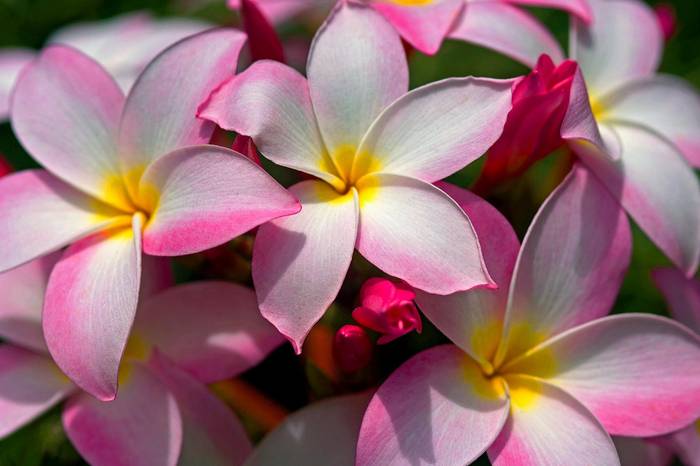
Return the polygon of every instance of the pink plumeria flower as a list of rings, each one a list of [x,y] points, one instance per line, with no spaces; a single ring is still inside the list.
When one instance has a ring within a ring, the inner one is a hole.
[[[683,272],[670,268],[653,270],[653,279],[668,303],[672,316],[679,321],[700,334],[700,281],[685,276]],[[654,439],[655,442],[678,455],[687,466],[700,466],[700,418],[686,428],[670,435]]]
[[[228,149],[207,145],[215,125],[195,118],[196,107],[219,82],[232,75],[245,35],[233,30],[213,30],[185,39],[158,56],[146,69],[126,99],[107,72],[83,54],[65,46],[49,46],[23,72],[13,93],[12,126],[22,145],[48,170],[27,170],[0,179],[0,272],[71,244],[54,269],[47,289],[43,325],[49,350],[61,369],[83,389],[106,401],[115,397],[119,357],[124,349],[136,309],[140,282],[142,253],[159,256],[188,255],[219,245],[274,217],[298,212],[299,203],[252,161]]]
[[[306,334],[334,300],[342,284],[355,248],[367,259],[388,274],[402,279],[415,287],[442,294],[493,284],[483,264],[478,242],[465,214],[447,195],[431,183],[457,171],[481,155],[498,138],[510,106],[511,81],[471,78],[455,78],[433,83],[408,93],[408,68],[399,37],[390,25],[371,8],[354,4],[340,4],[317,34],[311,49],[307,71],[308,80],[294,70],[277,62],[259,61],[215,92],[199,114],[222,127],[252,137],[259,150],[274,162],[318,177],[292,186],[289,190],[302,201],[302,213],[261,227],[256,238],[252,268],[262,313],[299,349]]]
[[[81,23],[62,28],[49,38],[48,44],[64,44],[75,48],[88,55],[99,63],[112,75],[123,90],[127,91],[147,64],[160,52],[180,39],[204,31],[212,26],[206,23],[186,18],[155,20],[146,12],[137,12],[104,21]],[[34,59],[36,55],[34,51],[29,49],[3,48],[0,52],[0,122],[9,117],[9,99],[11,91],[22,68]]]
[[[315,466],[354,466],[355,447],[363,415],[371,394],[364,392],[356,394],[330,398],[314,403],[288,416],[278,427],[267,435],[257,446],[247,461],[246,466],[294,465]]]
[[[466,464],[486,451],[493,465],[614,465],[620,463],[609,435],[648,436],[671,432],[688,424],[700,414],[700,338],[687,328],[671,320],[648,314],[627,314],[605,317],[614,302],[631,256],[631,236],[628,221],[616,201],[588,171],[577,166],[541,207],[528,231],[521,249],[510,225],[494,208],[464,189],[442,185],[471,216],[482,243],[486,262],[501,287],[497,290],[480,289],[440,297],[419,292],[416,299],[423,312],[455,345],[440,345],[416,355],[397,369],[378,389],[364,416],[357,451],[357,466],[405,464]]]
[[[144,299],[120,368],[120,390],[116,400],[108,402],[100,401],[72,384],[52,361],[43,340],[41,324],[42,297],[52,266],[61,257],[57,252],[0,275],[0,334],[8,343],[0,345],[0,436],[8,435],[64,400],[62,417],[64,429],[79,453],[94,466],[209,465],[240,465],[250,452],[251,445],[241,424],[232,412],[206,388],[206,384],[231,377],[255,365],[284,340],[276,330],[259,315],[252,290],[225,282],[199,282],[178,286]]]
[[[590,0],[595,20],[589,27],[573,19],[571,33],[571,56],[581,66],[573,81],[568,109],[562,125],[561,134],[584,163],[608,188],[640,227],[677,267],[691,276],[697,268],[700,257],[700,186],[690,164],[700,167],[700,96],[691,85],[675,77],[655,74],[663,48],[663,38],[659,23],[652,9],[637,0]]]
[[[415,291],[404,282],[380,278],[370,278],[362,286],[360,292],[360,306],[355,309],[352,314],[354,320],[368,328],[382,334],[378,340],[378,344],[388,343],[414,330],[420,333],[422,329],[422,321],[413,301],[415,297]]]

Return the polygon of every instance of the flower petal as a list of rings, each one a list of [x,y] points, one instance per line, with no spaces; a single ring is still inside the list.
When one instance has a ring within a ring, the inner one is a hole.
[[[182,442],[183,425],[175,398],[154,373],[139,364],[134,364],[129,370],[129,377],[120,390],[119,395],[114,401],[108,402],[99,401],[87,393],[81,393],[71,398],[65,406],[62,417],[64,429],[69,438],[82,457],[91,464],[109,466],[176,466]]]
[[[694,87],[682,79],[668,75],[657,75],[632,81],[601,99],[600,103],[603,113],[603,121],[635,123],[648,127],[671,140],[680,150],[692,166],[700,169],[700,96]]]
[[[652,270],[652,278],[656,285],[662,293],[667,302],[673,317],[699,334],[700,334],[700,282],[692,278],[688,278],[679,270],[672,268],[664,268]]]
[[[642,2],[634,1],[587,0],[593,12],[593,19],[589,25],[584,24],[580,19],[572,18],[569,41],[570,45],[570,56],[578,62],[582,69],[590,92],[593,97],[601,96],[628,80],[649,75],[655,71],[660,61],[664,41],[660,24],[652,9]]]
[[[447,35],[464,5],[464,0],[438,0],[415,5],[377,1],[373,2],[372,6],[381,13],[396,29],[404,40],[421,52],[431,55],[437,53],[444,39]]]
[[[700,187],[693,171],[682,156],[671,144],[654,134],[640,127],[619,124],[609,128],[621,141],[622,149],[619,160],[613,161],[595,151],[579,146],[576,150],[584,164],[588,166],[619,201],[634,220],[661,250],[680,268],[690,274],[696,270],[700,256],[700,212]]]
[[[494,466],[518,465],[523,466],[554,466],[558,465],[577,466],[602,465],[619,465],[617,454],[611,439],[593,415],[574,398],[558,388],[529,377],[511,376],[507,378],[511,404],[511,413],[502,432],[488,451],[489,459]]]
[[[343,282],[351,260],[357,233],[358,215],[357,198],[353,191],[345,195],[339,195],[326,183],[319,181],[304,181],[291,187],[290,192],[301,200],[302,212],[292,216],[276,219],[261,226],[257,234],[253,253],[252,274],[262,315],[289,339],[298,353],[307,333],[320,318],[335,298]]]
[[[700,420],[696,420],[694,423],[683,429],[667,436],[654,438],[653,441],[661,445],[666,449],[675,453],[684,465],[691,466],[698,466],[700,458]]]
[[[354,171],[359,176],[368,170],[361,165],[366,156],[377,167],[374,171],[414,177],[431,183],[449,176],[481,156],[501,135],[507,115],[511,108],[511,94],[512,80],[496,80],[469,77],[465,78],[453,78],[426,85],[405,95],[385,110],[372,125],[358,149],[359,158],[355,162]]]
[[[468,464],[482,454],[497,436],[508,416],[508,403],[501,385],[487,380],[475,362],[454,345],[441,345],[419,353],[400,366],[380,387],[371,400],[363,419],[357,449],[356,466],[420,464]]]
[[[252,290],[236,284],[219,281],[200,281],[174,287],[144,301],[137,316],[135,330],[145,341],[154,346],[176,364],[204,383],[209,383],[232,377],[259,363],[274,349],[285,340],[271,324],[262,318],[258,309],[255,295]]]
[[[544,53],[548,55],[557,63],[562,61],[564,57],[562,50],[557,41],[545,27],[530,14],[516,7],[503,2],[489,2],[469,2],[449,34],[450,38],[466,41],[495,50],[529,67],[534,68],[540,55]]]
[[[42,257],[10,271],[0,274],[0,337],[27,349],[42,353],[47,352],[41,325],[41,319],[44,295],[51,270],[60,258],[60,252]]]
[[[178,461],[179,466],[199,465],[216,466],[236,466],[241,464],[252,451],[252,446],[241,423],[230,409],[201,383],[193,378],[170,361],[156,353],[149,363],[149,367],[154,371],[176,399],[182,420],[182,447]]]
[[[436,185],[453,198],[469,217],[479,240],[485,263],[498,288],[494,289],[477,289],[444,296],[433,295],[418,291],[416,300],[424,314],[451,340],[481,364],[492,361],[500,336],[510,281],[520,246],[515,232],[503,215],[486,201],[466,190],[447,183],[441,182]]]
[[[101,400],[110,400],[114,398],[117,387],[117,378],[120,361],[135,315],[139,293],[141,262],[140,215],[135,215],[132,230],[125,228],[101,232],[78,242],[68,248],[63,257],[53,269],[47,288],[43,316],[43,328],[46,342],[52,356],[61,369],[80,387]]]
[[[518,259],[512,282],[503,339],[497,359],[501,361],[522,353],[561,331],[606,315],[614,302],[629,264],[631,253],[631,233],[624,211],[596,178],[582,166],[577,165],[565,180],[543,204],[527,232]]]
[[[184,146],[208,143],[216,125],[196,117],[197,108],[220,83],[233,75],[240,50],[245,41],[245,35],[235,29],[215,29],[189,37],[168,48],[155,58],[146,68],[132,88],[126,102],[120,126],[119,143],[120,156],[127,174],[133,171],[138,175],[154,160]],[[138,181],[138,176],[134,176],[133,182]],[[132,185],[128,187],[133,190],[137,187]]]
[[[219,245],[271,219],[296,213],[300,210],[299,202],[261,168],[242,155],[222,147],[208,145],[189,147],[172,152],[150,165],[140,181],[140,198],[147,204],[152,212],[150,220],[144,231],[144,250],[147,254],[172,256],[199,252]]]
[[[641,465],[648,466],[669,466],[673,458],[671,451],[656,444],[655,440],[632,437],[624,437],[616,436],[613,439],[622,466],[637,466]]]
[[[529,374],[543,378],[567,391],[587,407],[601,422],[607,431],[614,435],[649,436],[664,434],[682,428],[700,417],[700,343],[700,337],[685,327],[669,319],[647,314],[622,314],[599,319],[574,328],[550,340],[504,367],[503,371]]]
[[[345,166],[347,157],[351,157],[371,123],[384,108],[408,90],[408,68],[404,51],[398,35],[391,25],[378,13],[369,7],[354,3],[340,2],[317,33],[310,50],[307,69],[311,98],[321,132],[331,156],[339,167]]]
[[[431,293],[447,294],[470,289],[476,286],[493,284],[484,264],[477,237],[469,219],[458,205],[443,192],[434,186],[413,178],[381,173],[365,177],[357,184],[360,194],[360,225],[356,248],[363,256],[386,273],[404,280],[415,287]]]
[[[282,424],[263,438],[247,461],[245,466],[264,466],[285,464],[311,466],[355,466],[355,452],[361,421],[369,400],[369,394],[365,392],[358,394],[327,398],[296,411],[284,420]]]
[[[23,68],[35,58],[35,52],[30,49],[12,48],[3,48],[0,54],[0,122],[4,121],[9,117],[10,111],[10,97],[16,81]]]
[[[599,127],[592,110],[589,96],[580,67],[578,67],[574,76],[571,87],[568,107],[561,125],[560,133],[562,138],[576,145],[593,145],[595,149],[607,155],[613,159],[619,158],[619,150],[617,145],[603,139]]]
[[[592,17],[592,12],[588,0],[508,0],[510,3],[529,6],[553,8],[560,9],[578,17],[586,23],[591,21]]]
[[[13,130],[22,144],[32,156],[55,175],[79,189],[119,208],[128,208],[129,204],[115,179],[119,180],[119,166],[116,154],[115,140],[119,120],[124,103],[123,94],[111,76],[97,63],[83,54],[69,47],[54,45],[43,50],[34,61],[24,69],[15,86],[12,107],[12,120]]]
[[[57,250],[74,241],[111,225],[122,223],[126,217],[118,217],[121,213],[71,187],[44,170],[27,170],[3,177],[0,181],[0,237],[3,243],[0,253],[0,271],[5,271],[41,256]]]
[[[10,345],[2,344],[0,348],[0,410],[3,414],[0,418],[0,438],[13,432],[49,409],[56,404],[73,390],[74,386],[59,370],[48,357]]]
[[[259,150],[268,158],[278,164],[314,175],[330,182],[338,177],[330,173],[332,164],[327,155],[317,125],[310,98],[307,80],[295,70],[283,64],[266,59],[254,63],[242,73],[227,82],[214,92],[200,109],[199,116],[214,122],[222,128],[252,137]]]

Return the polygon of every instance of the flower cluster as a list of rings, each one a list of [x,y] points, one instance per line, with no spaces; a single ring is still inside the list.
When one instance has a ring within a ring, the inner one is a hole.
[[[70,26],[54,34],[42,50],[0,49],[0,119],[8,119],[14,138],[40,167],[16,171],[0,157],[0,437],[10,436],[59,404],[63,431],[77,452],[92,465],[462,465],[485,460],[497,466],[667,464],[674,455],[690,466],[700,464],[700,283],[694,278],[700,262],[700,184],[693,168],[700,168],[700,93],[679,78],[656,73],[665,43],[676,30],[674,10],[667,4],[656,12],[638,0],[237,0],[226,3],[239,16],[241,29],[189,20],[157,20],[139,12],[100,23]],[[412,88],[411,56],[440,54],[446,39],[487,47],[532,69],[528,74],[504,79],[455,75]],[[665,256],[668,266],[653,270],[653,280],[669,304],[672,318],[615,307],[633,256],[633,239],[645,237]],[[557,161],[556,169],[537,182],[546,192],[519,238],[502,191],[523,180],[543,158]],[[568,58],[548,29],[526,10],[529,5],[560,9],[571,18]],[[318,26],[309,47],[279,38],[276,26],[293,21]],[[463,175],[478,158],[484,163],[469,190]],[[309,395],[285,404],[278,392]]]

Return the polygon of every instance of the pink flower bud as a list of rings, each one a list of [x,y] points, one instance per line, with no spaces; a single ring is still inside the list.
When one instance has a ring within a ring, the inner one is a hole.
[[[345,325],[336,332],[333,342],[333,357],[343,373],[353,373],[367,366],[371,358],[372,350],[372,344],[365,330],[359,326],[353,325]]]
[[[560,134],[560,128],[568,106],[571,86],[578,65],[573,60],[566,60],[556,67],[550,57],[543,54],[532,72],[519,81],[514,88],[512,100],[513,106],[507,118],[502,135],[490,149],[481,175],[474,189],[478,192],[485,192],[494,186],[506,180],[517,177],[538,160],[549,154],[563,144]]]
[[[422,329],[422,321],[413,301],[415,294],[411,287],[402,281],[394,281],[382,278],[371,278],[364,283],[360,292],[361,305],[354,310],[352,315],[355,320],[366,327],[382,334],[378,340],[378,344],[385,344],[415,329],[419,334]]]
[[[655,6],[654,9],[662,29],[665,41],[667,41],[675,34],[677,27],[677,22],[676,11],[673,5],[666,3],[662,3]]]
[[[12,172],[13,170],[11,166],[4,157],[0,155],[0,177],[2,177]]]

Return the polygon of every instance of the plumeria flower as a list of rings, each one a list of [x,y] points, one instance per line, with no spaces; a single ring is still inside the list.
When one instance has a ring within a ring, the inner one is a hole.
[[[672,268],[653,270],[653,279],[668,303],[672,316],[679,321],[700,334],[700,282],[695,279],[686,277],[682,272]],[[654,442],[677,454],[687,466],[700,466],[700,418],[692,424],[678,432],[659,438],[655,438]]]
[[[223,282],[197,282],[172,288],[145,298],[122,361],[119,374],[121,383],[118,398],[109,402],[99,401],[70,382],[53,363],[42,338],[41,317],[43,291],[54,263],[60,259],[60,254],[54,253],[0,275],[0,334],[7,342],[0,346],[0,436],[8,435],[63,401],[62,421],[66,434],[80,454],[94,466],[141,465],[240,465],[251,451],[251,445],[241,424],[232,412],[206,388],[206,384],[233,376],[257,364],[284,339],[259,315],[253,291],[237,285]],[[149,293],[160,287],[150,286]]]
[[[138,12],[116,17],[106,21],[79,23],[59,30],[49,38],[48,43],[69,45],[83,52],[98,62],[112,75],[123,90],[127,91],[147,64],[160,52],[180,39],[204,31],[212,26],[206,23],[185,18],[154,20],[147,12]],[[9,117],[9,100],[11,91],[22,68],[35,58],[35,52],[29,49],[3,48],[0,52],[0,122]]]
[[[388,343],[414,330],[420,333],[422,329],[422,321],[413,301],[415,297],[415,292],[411,287],[400,281],[395,281],[383,278],[370,278],[362,286],[360,292],[360,305],[351,314],[358,323],[383,335],[377,340],[378,344]]]
[[[236,30],[214,30],[183,40],[157,57],[144,71],[126,99],[112,78],[98,64],[76,50],[63,46],[49,46],[23,71],[13,94],[12,126],[22,145],[48,170],[27,170],[0,179],[0,237],[4,238],[0,258],[0,272],[71,244],[53,270],[47,289],[43,325],[48,348],[61,369],[83,389],[106,401],[115,397],[118,367],[136,311],[140,280],[142,253],[161,256],[190,254],[219,245],[272,218],[299,211],[298,202],[252,161],[225,148],[204,145],[210,138],[215,125],[195,118],[196,107],[219,82],[232,75],[245,36]]]
[[[277,62],[260,61],[215,91],[199,114],[223,127],[251,137],[262,154],[279,164],[308,173],[319,179],[302,181],[289,189],[304,205],[301,214],[267,224],[258,231],[253,258],[253,277],[262,313],[300,350],[304,337],[337,296],[355,249],[376,266],[418,288],[444,294],[493,283],[482,262],[477,238],[459,206],[431,183],[450,175],[480,156],[499,136],[508,111],[512,82],[468,77],[440,81],[408,92],[408,66],[398,35],[388,23],[371,8],[354,4],[340,4],[317,34],[311,49],[307,70],[308,80],[292,69]]]
[[[439,345],[410,358],[383,383],[373,397],[364,416],[357,449],[357,465],[428,464],[464,464],[473,461],[486,451],[493,465],[614,465],[620,463],[609,435],[648,436],[671,432],[687,425],[700,414],[700,336],[672,320],[648,314],[627,314],[605,317],[613,304],[630,259],[631,239],[629,225],[617,202],[587,170],[577,167],[540,207],[519,251],[516,235],[503,217],[478,197],[460,188],[443,186],[470,215],[481,240],[486,261],[501,289],[481,289],[444,296],[417,293],[417,302],[424,313],[455,345]]]
[[[355,447],[363,415],[371,394],[364,392],[356,394],[330,398],[314,403],[292,414],[258,444],[252,454],[246,462],[244,466],[267,466],[285,464],[311,466],[354,466]]]

